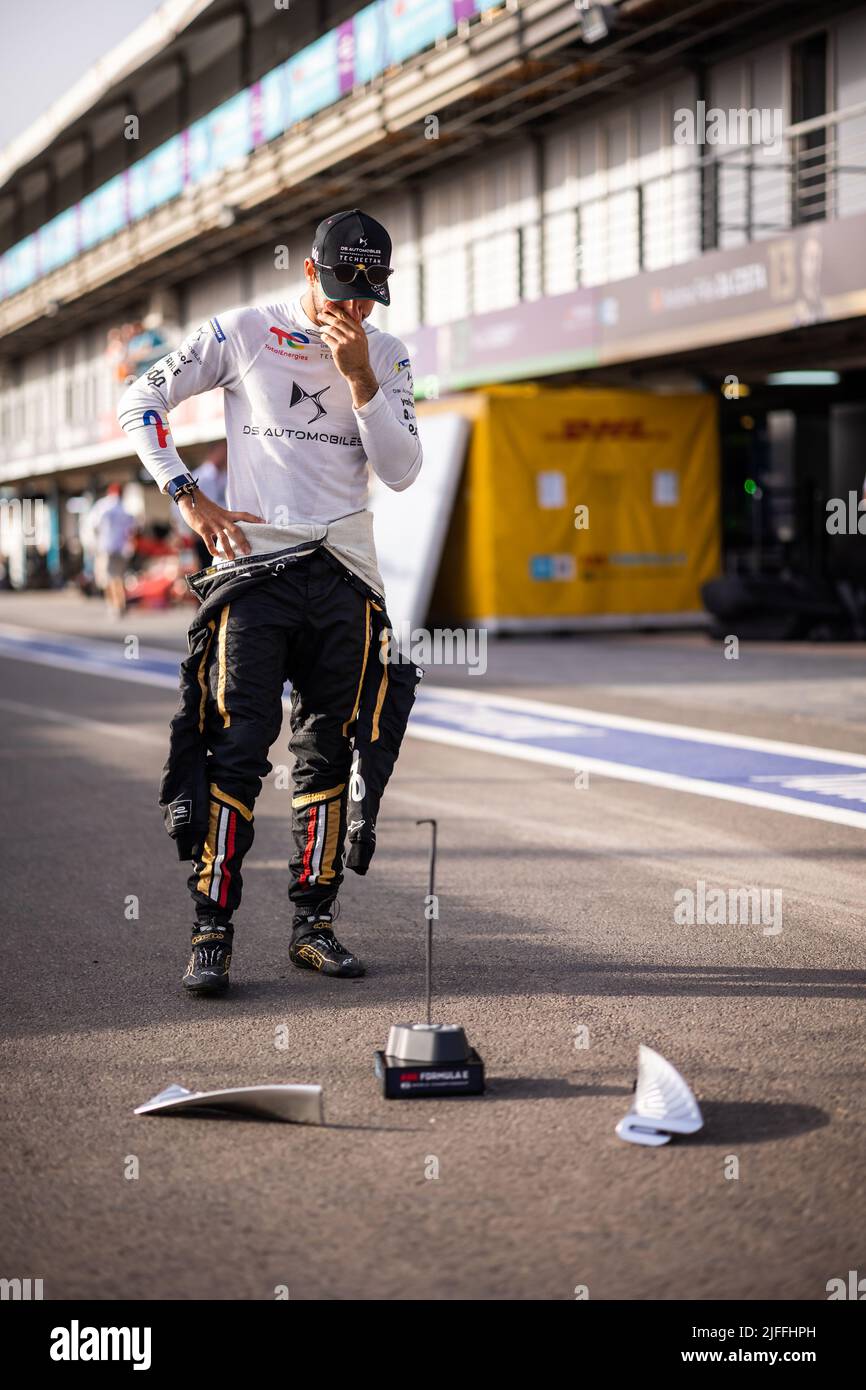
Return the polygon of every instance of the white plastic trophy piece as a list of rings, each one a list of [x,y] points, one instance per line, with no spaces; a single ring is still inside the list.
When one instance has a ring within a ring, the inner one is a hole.
[[[233,1112],[286,1122],[319,1125],[324,1124],[322,1087],[318,1085],[298,1084],[272,1084],[235,1087],[205,1092],[191,1091],[177,1084],[171,1084],[149,1101],[136,1108],[134,1114],[173,1114],[187,1112],[196,1114]]]
[[[482,1093],[484,1089],[484,1071],[482,1059],[469,1045],[463,1028],[458,1024],[432,1022],[432,942],[437,842],[437,823],[435,819],[421,819],[416,824],[431,824],[432,830],[426,920],[426,1021],[422,1023],[401,1023],[391,1025],[385,1049],[376,1053],[376,1070],[384,1084],[384,1096],[389,1099]]]
[[[703,1127],[703,1117],[691,1089],[676,1069],[653,1049],[641,1044],[638,1055],[638,1076],[631,1110],[616,1126],[616,1135],[628,1142],[649,1146],[659,1146],[669,1143],[673,1135],[683,1135],[695,1133]]]

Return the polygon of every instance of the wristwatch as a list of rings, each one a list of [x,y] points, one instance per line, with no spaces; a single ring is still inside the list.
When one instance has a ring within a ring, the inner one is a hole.
[[[188,496],[198,489],[198,480],[189,473],[185,473],[170,479],[165,485],[163,491],[176,503],[184,496]]]

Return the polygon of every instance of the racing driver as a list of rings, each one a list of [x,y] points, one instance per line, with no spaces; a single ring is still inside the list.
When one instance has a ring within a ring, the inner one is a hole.
[[[358,209],[334,214],[319,224],[304,269],[306,289],[295,301],[234,309],[214,316],[125,391],[118,417],[146,468],[206,545],[215,562],[188,581],[203,602],[192,624],[159,801],[181,858],[193,861],[189,887],[195,907],[191,955],[182,984],[193,993],[217,993],[229,985],[234,913],[241,900],[243,859],[253,840],[253,805],[271,765],[266,756],[281,727],[283,682],[291,680],[292,826],[289,897],[294,914],[289,956],[296,967],[338,977],[360,977],[365,967],[336,937],[333,925],[344,863],[363,874],[375,845],[375,812],[400,744],[420,671],[386,663],[387,620],[367,501],[368,467],[397,492],[411,485],[422,464],[408,354],[404,343],[368,322],[375,304],[390,304],[391,241],[383,225]],[[209,498],[181,461],[171,437],[168,412],[190,396],[222,386],[228,451],[226,507]]]

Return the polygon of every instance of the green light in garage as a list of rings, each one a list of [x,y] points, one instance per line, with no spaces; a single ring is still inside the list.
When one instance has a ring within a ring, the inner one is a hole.
[[[758,489],[756,482],[753,479],[749,478],[745,480],[744,486],[745,492],[751,496],[753,496],[757,493]]]

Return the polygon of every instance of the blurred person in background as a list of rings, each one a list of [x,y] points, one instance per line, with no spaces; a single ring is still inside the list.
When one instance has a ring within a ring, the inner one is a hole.
[[[369,466],[393,490],[410,486],[422,465],[410,364],[404,343],[368,323],[375,304],[390,304],[391,240],[382,225],[356,208],[320,222],[304,270],[306,289],[296,300],[233,310],[214,316],[124,392],[117,415],[142,461],[204,543],[212,563],[189,582],[204,603],[192,623],[160,798],[180,858],[194,863],[188,884],[195,908],[191,954],[183,982],[188,991],[213,994],[228,987],[233,935],[232,916],[242,897],[241,863],[253,840],[253,805],[271,765],[266,756],[281,727],[283,682],[292,680],[293,852],[289,867],[289,900],[294,913],[288,957],[296,967],[342,978],[362,976],[363,963],[334,936],[333,923],[345,865],[363,875],[373,854],[378,804],[398,753],[420,673],[413,663],[387,653],[389,629],[367,501]],[[183,400],[216,387],[223,387],[228,451],[226,506],[184,468],[171,438],[168,411]]]
[[[107,332],[105,354],[113,381],[123,384],[127,384],[126,362],[126,350],[122,330],[118,327],[113,327]]]
[[[130,332],[126,347],[125,371],[127,378],[134,378],[147,371],[161,359],[168,345],[166,338],[154,316],[150,315],[143,322],[135,321],[130,327]]]
[[[122,617],[126,610],[125,575],[132,551],[131,541],[136,521],[123,505],[121,483],[111,483],[103,497],[93,504],[87,520],[94,550],[94,574],[97,585],[103,591],[109,610],[116,617]]]

